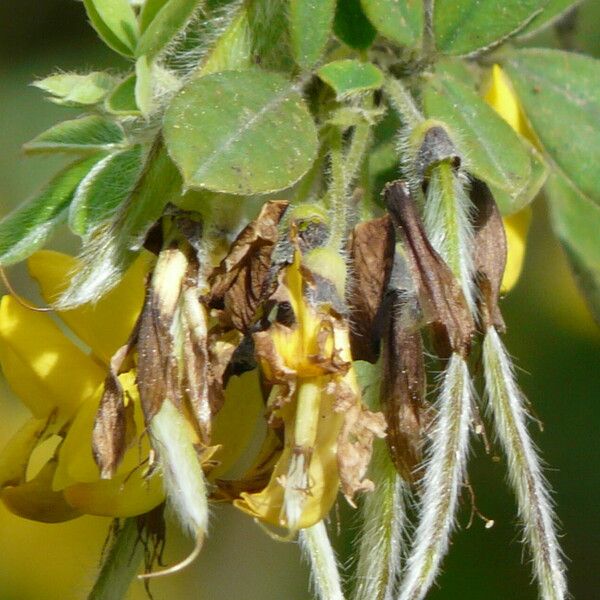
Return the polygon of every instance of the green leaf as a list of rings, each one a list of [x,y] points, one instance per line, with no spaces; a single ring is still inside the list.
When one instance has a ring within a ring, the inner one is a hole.
[[[141,10],[139,19],[140,27],[141,32],[143,33],[154,19],[158,13],[164,6],[169,0],[145,0]]]
[[[371,63],[364,63],[357,60],[340,60],[326,64],[317,71],[319,77],[334,89],[338,97],[342,97],[354,93],[377,89],[381,88],[384,82],[384,75],[376,66]]]
[[[438,73],[426,85],[423,92],[423,106],[427,116],[445,122],[451,130],[456,131],[455,142],[470,172],[490,185],[506,192],[515,204],[529,181],[531,174],[531,162],[526,148],[520,138],[504,120],[469,86]],[[516,206],[502,206],[505,212],[514,212]]]
[[[103,155],[94,155],[71,165],[59,173],[42,191],[37,197],[22,206],[18,207],[0,221],[0,266],[7,266],[21,261],[43,245],[52,232],[55,226],[65,218],[70,203],[81,180]]]
[[[419,44],[421,38],[423,26],[423,6],[421,0],[361,0],[363,10],[371,22],[380,33],[387,38],[401,45],[413,47]]]
[[[436,0],[434,12],[434,27],[437,49],[446,54],[464,55],[496,45],[525,26],[548,2],[547,0]]]
[[[113,121],[96,115],[92,115],[77,119],[62,122],[52,127],[23,146],[26,153],[69,152],[95,151],[109,149],[125,142],[125,136],[122,128]]]
[[[558,174],[552,174],[546,185],[546,193],[550,208],[551,221],[555,232],[560,239],[566,251],[579,286],[585,297],[596,320],[600,322],[600,207],[590,199],[578,191],[569,181]]]
[[[550,0],[540,13],[529,22],[518,34],[519,37],[527,37],[536,33],[542,29],[551,25],[571,8],[581,3],[582,0]]]
[[[376,31],[367,18],[363,11],[359,0],[338,0],[334,22],[334,31],[337,37],[343,42],[352,48],[360,50],[368,48],[373,42],[376,35]]]
[[[135,100],[136,74],[131,74],[114,88],[110,95],[105,99],[105,109],[110,113],[116,115],[138,115],[140,111]]]
[[[139,41],[136,51],[136,57],[147,55],[151,60],[172,41],[185,27],[196,10],[204,4],[204,0],[170,0],[159,7],[157,2],[153,3],[153,9],[159,8],[153,18],[147,25]]]
[[[85,75],[66,73],[56,74],[34,82],[34,86],[45,91],[53,96],[50,100],[54,103],[69,106],[77,106],[92,105],[100,102],[113,87],[115,82],[114,78],[103,72],[92,72]]]
[[[290,0],[289,13],[289,24],[292,48],[297,64],[304,69],[310,69],[320,58],[329,38],[335,13],[336,0]]]
[[[143,170],[133,190],[115,213],[114,217],[88,232],[81,252],[81,270],[75,273],[69,288],[61,298],[58,304],[63,308],[71,307],[97,300],[119,282],[140,251],[149,231],[161,217],[167,204],[177,199],[181,192],[181,180],[178,170],[168,156],[163,144],[157,141],[148,157]]]
[[[505,67],[529,121],[544,150],[587,197],[600,204],[600,187],[597,182],[600,171],[600,67],[600,61],[588,57],[556,50],[541,50],[533,49],[519,51],[510,56]]]
[[[138,145],[132,148],[110,154],[95,164],[79,185],[69,210],[69,225],[74,233],[85,236],[100,224],[110,218],[125,199],[129,197],[139,177],[142,166],[143,153],[142,146]]]
[[[143,116],[148,118],[153,108],[153,77],[152,64],[148,57],[144,55],[136,59],[135,70],[136,75],[135,86],[135,102]]]
[[[524,140],[524,142],[528,147],[531,160],[531,174],[527,183],[522,190],[514,196],[502,189],[490,186],[496,202],[503,216],[506,216],[517,212],[529,204],[536,198],[547,179],[549,172],[549,168],[543,157],[535,148],[535,147]]]
[[[315,125],[298,91],[282,76],[264,71],[253,70],[237,72],[233,71],[212,74],[192,81],[174,98],[167,110],[164,121],[164,136],[169,153],[181,171],[186,188],[204,188],[214,191],[244,195],[272,192],[286,188],[296,182],[310,167],[317,153],[317,135]]]
[[[138,38],[138,23],[134,12],[128,0],[83,0],[87,13],[92,25],[104,42],[115,51],[129,57],[133,57]]]

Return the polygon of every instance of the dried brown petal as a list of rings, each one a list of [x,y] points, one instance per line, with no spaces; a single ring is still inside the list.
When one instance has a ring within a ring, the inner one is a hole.
[[[422,416],[425,407],[426,381],[421,333],[402,326],[401,313],[403,309],[402,300],[392,302],[383,343],[383,375],[380,388],[381,404],[387,423],[387,441],[391,457],[397,470],[406,481],[413,481],[415,468],[422,460],[422,435],[423,431]]]
[[[188,260],[184,253],[177,248],[168,248],[160,253],[146,298],[139,324],[137,384],[147,425],[161,407],[164,400],[168,398],[174,402],[178,402],[182,399],[179,387],[179,372],[174,352],[174,343],[172,331],[175,316],[188,266]]]
[[[375,437],[381,438],[385,436],[386,425],[383,414],[375,413],[363,408],[360,404],[354,402],[350,408],[345,410],[343,425],[338,437],[337,452],[338,466],[341,488],[347,500],[351,505],[355,506],[353,499],[355,493],[362,491],[373,491],[374,483],[365,477],[371,459],[373,441]]]
[[[386,186],[384,197],[395,227],[398,240],[402,242],[406,253],[406,257],[425,317],[432,323],[439,354],[444,357],[454,351],[464,355],[468,354],[475,326],[459,283],[453,275],[449,267],[431,245],[427,237],[415,203],[405,182],[398,181]]]
[[[483,328],[493,325],[500,331],[504,331],[505,325],[498,303],[500,288],[506,264],[507,250],[506,236],[501,216],[489,187],[483,182],[479,180],[474,180],[471,187],[470,196],[476,208],[475,221],[474,254],[474,264],[477,277],[477,284],[481,293],[480,304],[480,312]]]
[[[349,288],[347,300],[350,307],[352,356],[356,360],[364,360],[375,363],[379,354],[379,340],[375,333],[375,321],[380,309],[389,280],[393,261],[395,236],[390,216],[386,216],[356,225],[350,245],[350,260],[352,275],[352,284]]]
[[[207,305],[212,308],[221,309],[234,327],[245,333],[254,320],[257,309],[264,298],[271,264],[271,258],[278,235],[278,225],[288,205],[287,201],[270,201],[264,205],[258,217],[243,230],[232,245],[228,254],[208,279],[211,289],[206,299]]]
[[[125,405],[124,398],[124,392],[118,377],[121,368],[131,348],[131,342],[118,349],[111,359],[109,373],[105,381],[104,390],[95,419],[92,436],[92,451],[94,459],[100,470],[101,478],[110,479],[115,473],[131,440],[135,435],[134,407],[132,403]]]

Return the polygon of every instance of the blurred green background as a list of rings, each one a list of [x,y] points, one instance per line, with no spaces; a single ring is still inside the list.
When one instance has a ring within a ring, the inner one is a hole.
[[[599,434],[600,424],[600,332],[591,319],[570,278],[564,256],[550,232],[543,200],[537,199],[525,270],[518,286],[503,303],[508,329],[507,343],[521,370],[520,381],[545,429],[533,432],[548,464],[547,476],[553,486],[563,533],[563,546],[568,559],[571,593],[578,600],[600,597],[600,520],[597,509],[600,486]],[[3,0],[0,4],[0,216],[34,192],[61,163],[59,158],[23,158],[19,147],[46,127],[68,116],[68,111],[43,100],[40,92],[27,84],[55,70],[123,69],[127,66],[103,47],[87,24],[82,4],[73,0]],[[536,596],[519,542],[514,502],[504,483],[505,465],[485,453],[479,441],[474,443],[469,473],[476,492],[478,509],[496,523],[490,530],[478,518],[467,531],[469,504],[466,500],[438,588],[429,595],[433,599],[533,600]],[[247,519],[224,506],[214,510],[210,537],[198,563],[184,573],[151,584],[155,600],[178,598],[210,600],[241,598],[252,600],[308,600],[308,575],[295,544],[275,543]],[[67,600],[87,597],[110,520],[86,517],[61,525],[42,525],[13,517],[0,505],[0,600]],[[590,0],[581,7],[572,47],[600,58],[600,1]],[[0,447],[27,415],[0,380]],[[174,533],[168,538],[166,559],[181,557],[189,546]],[[17,289],[33,294],[22,268],[10,272]],[[145,598],[142,586],[135,582],[129,598]],[[59,234],[60,246],[75,251],[74,243]],[[557,43],[551,31],[540,38],[544,45]],[[345,534],[337,541],[343,546]]]

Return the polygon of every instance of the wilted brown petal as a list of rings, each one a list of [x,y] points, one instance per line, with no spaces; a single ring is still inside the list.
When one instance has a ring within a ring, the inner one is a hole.
[[[403,306],[400,294],[391,293],[395,299],[391,303],[389,314],[387,319],[383,344],[383,375],[380,388],[381,404],[387,423],[387,441],[391,457],[397,470],[406,481],[413,481],[415,467],[421,462],[422,454],[423,413],[425,409],[426,377],[423,355],[423,346],[420,332],[402,327],[402,314]]]
[[[448,266],[431,245],[426,236],[416,205],[406,182],[396,181],[385,188],[385,199],[395,227],[398,240],[402,242],[412,277],[417,290],[421,306],[427,320],[432,323],[438,352],[442,356],[446,356],[455,351],[463,355],[468,354],[475,326],[460,286]]]
[[[470,193],[471,199],[476,208],[475,218],[474,263],[478,286],[480,293],[480,313],[483,327],[487,329],[490,325],[494,325],[498,331],[504,331],[505,325],[498,304],[500,288],[506,264],[507,246],[504,228],[501,216],[489,187],[482,181],[475,179],[472,184]]]
[[[338,437],[337,452],[338,466],[341,489],[350,505],[355,506],[353,498],[358,491],[371,491],[375,488],[373,482],[365,477],[371,459],[373,441],[374,437],[383,438],[386,434],[386,426],[383,414],[369,411],[354,401],[351,407],[344,411],[344,421]]]
[[[124,392],[118,377],[121,368],[131,348],[131,342],[118,349],[111,359],[110,371],[105,381],[104,390],[95,419],[92,436],[92,450],[94,459],[100,470],[101,478],[109,479],[113,476],[122,460],[130,441],[135,435],[134,407],[131,402],[126,406],[124,402]]]
[[[375,332],[375,321],[380,309],[389,280],[393,261],[395,236],[390,216],[386,216],[359,224],[355,227],[350,244],[351,285],[348,290],[347,301],[350,308],[352,357],[356,360],[364,360],[375,363],[379,354],[379,340]]]
[[[256,311],[266,292],[265,287],[271,265],[271,257],[278,235],[278,225],[288,205],[287,201],[270,201],[264,205],[258,217],[243,230],[232,245],[228,254],[208,279],[211,289],[206,299],[207,305],[212,308],[221,309],[234,327],[245,332],[254,320]]]

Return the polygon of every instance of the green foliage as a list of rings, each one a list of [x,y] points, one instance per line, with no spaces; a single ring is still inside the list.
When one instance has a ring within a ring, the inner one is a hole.
[[[309,169],[316,155],[317,145],[316,131],[309,113],[300,95],[293,86],[281,76],[256,70],[238,72],[228,72],[206,76],[193,81],[175,97],[165,115],[164,128],[165,140],[171,156],[182,172],[185,186],[243,195],[277,191],[292,185]]]
[[[418,45],[421,39],[423,26],[423,6],[421,0],[411,0],[404,2],[398,2],[394,0],[361,0],[362,6],[365,13],[377,31],[390,40],[401,45],[414,47]]]
[[[60,123],[39,135],[24,146],[26,153],[79,152],[105,150],[122,144],[125,140],[124,131],[119,124],[109,119],[96,115],[88,115],[81,118]]]
[[[318,62],[330,36],[336,5],[335,0],[290,0],[290,32],[293,51],[296,62],[304,69],[308,69]]]
[[[83,75],[68,73],[60,73],[37,81],[32,84],[45,91],[51,95],[50,100],[57,104],[76,107],[96,104],[101,101],[114,86],[115,80],[109,74],[101,72],[93,72]]]
[[[373,42],[376,35],[376,31],[367,18],[362,8],[359,0],[338,0],[336,13],[334,23],[334,31],[337,37],[343,42],[352,48],[359,50],[367,49]]]
[[[380,89],[384,82],[383,72],[374,65],[370,63],[365,63],[355,60],[342,60],[328,63],[316,71],[321,79],[333,88],[339,99],[351,94],[373,90]]]
[[[134,56],[139,34],[139,28],[135,13],[128,0],[84,0],[84,4],[91,23],[99,35],[108,46],[117,52],[126,56]]]

